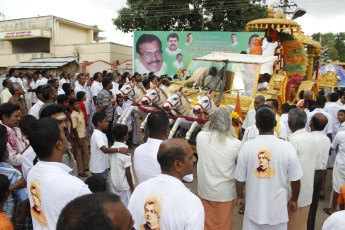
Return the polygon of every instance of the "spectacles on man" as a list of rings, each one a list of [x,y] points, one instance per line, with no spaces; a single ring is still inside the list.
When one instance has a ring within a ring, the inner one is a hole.
[[[158,50],[152,53],[153,52],[144,52],[143,54],[139,54],[145,58],[151,57],[149,58],[153,57],[153,55],[157,56],[161,56],[163,52],[162,50]]]

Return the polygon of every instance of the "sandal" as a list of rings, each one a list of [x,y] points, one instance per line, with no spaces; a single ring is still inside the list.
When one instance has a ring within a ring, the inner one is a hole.
[[[323,210],[326,214],[331,215],[335,212],[331,209],[333,208],[324,208]]]
[[[80,178],[81,177],[89,177],[87,176],[89,175],[84,172],[78,174]]]

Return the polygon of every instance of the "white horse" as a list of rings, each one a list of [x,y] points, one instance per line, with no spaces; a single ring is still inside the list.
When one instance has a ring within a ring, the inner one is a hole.
[[[163,106],[167,100],[168,96],[166,94],[164,90],[159,87],[160,84],[158,84],[158,86],[155,85],[151,87],[143,98],[141,102],[142,104],[147,106],[151,104],[154,108],[154,111],[156,111],[160,109],[163,109]],[[148,116],[148,114],[145,119],[141,124],[141,129],[145,129],[145,126],[147,122]],[[175,120],[169,118],[170,124]]]
[[[176,120],[174,125],[170,131],[169,138],[172,138],[176,131],[179,126],[189,130],[191,126],[193,123],[193,121],[199,119],[193,112],[194,108],[190,101],[189,100],[182,91],[182,87],[178,90],[174,90],[169,96],[165,104],[164,105],[164,109],[168,111],[172,111],[174,109],[177,113],[179,117]],[[190,139],[192,132],[188,131],[186,135],[186,140]],[[192,118],[189,121],[188,118]]]
[[[208,119],[211,117],[214,111],[217,107],[212,96],[213,91],[212,89],[208,92],[203,92],[199,87],[199,98],[197,102],[194,106],[194,114],[197,114],[198,117],[203,116],[203,118]]]
[[[142,86],[138,85],[133,79],[132,81],[128,81],[119,91],[118,95],[121,97],[127,96],[131,98],[133,100],[133,104],[140,104],[146,93]],[[143,120],[146,117],[147,113],[139,109],[138,106],[132,105],[124,111],[122,115],[119,118],[117,122],[119,124],[126,124],[126,122],[129,116],[134,112],[140,116]]]
[[[194,114],[198,117],[204,119],[210,119],[210,118],[217,107],[212,96],[213,91],[212,89],[208,92],[203,92],[199,87],[199,98],[197,102],[194,106]],[[201,129],[204,125],[205,122],[201,123],[197,121],[194,121],[191,125],[186,135],[186,139],[190,139],[191,134],[193,133],[195,129]]]

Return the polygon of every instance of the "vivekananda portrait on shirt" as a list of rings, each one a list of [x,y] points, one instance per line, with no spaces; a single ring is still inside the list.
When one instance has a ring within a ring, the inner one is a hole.
[[[272,160],[272,156],[270,150],[270,148],[266,146],[264,146],[259,149],[258,154],[257,153],[259,167],[254,170],[254,174],[260,179],[270,179],[274,177],[275,177],[275,171],[274,169],[270,167],[270,161]]]
[[[144,206],[144,212],[146,223],[141,225],[140,228],[142,230],[150,230],[154,229],[156,230],[160,230],[160,220],[162,209],[162,199],[163,199],[161,195],[155,192],[146,198]]]
[[[30,192],[32,197],[33,205],[30,210],[31,212],[32,217],[43,227],[47,227],[47,221],[45,216],[42,210],[41,200],[42,201],[40,186],[40,182],[36,179],[33,179],[31,183],[30,184]]]

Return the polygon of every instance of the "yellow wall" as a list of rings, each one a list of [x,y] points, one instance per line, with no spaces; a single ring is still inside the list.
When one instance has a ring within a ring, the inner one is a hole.
[[[56,34],[55,38],[56,38],[55,44],[59,45],[64,44],[70,44],[87,43],[91,43],[92,41],[92,33],[88,32],[92,29],[85,29],[71,25],[59,21],[58,24],[59,22],[58,31],[57,29]]]
[[[131,47],[123,45],[112,43],[110,43],[110,59],[113,60],[119,60],[120,62],[121,63],[125,61],[130,60],[133,58],[133,47]]]
[[[0,41],[0,55],[12,54],[12,46],[11,42],[7,41]]]
[[[28,61],[34,58],[51,57],[52,57],[52,54],[48,53],[26,53],[22,54],[18,54],[4,55],[0,55],[0,67],[6,67],[16,65],[22,62]]]
[[[65,45],[59,45],[55,46],[55,56],[59,57],[66,56],[75,56],[78,50],[79,56],[79,63],[84,61],[93,62],[98,60],[102,60],[111,63],[117,60],[121,63],[127,60],[132,59],[132,47],[116,44],[108,42],[109,43],[91,43],[87,44]]]

